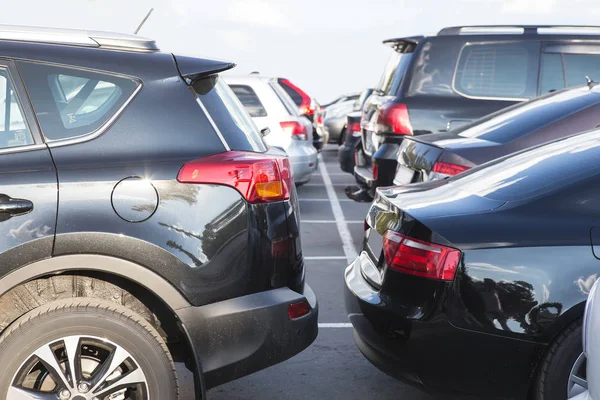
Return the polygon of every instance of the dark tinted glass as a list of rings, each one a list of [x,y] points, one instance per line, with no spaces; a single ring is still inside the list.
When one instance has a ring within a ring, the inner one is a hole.
[[[230,87],[247,110],[251,117],[266,117],[267,113],[263,105],[253,89],[249,86],[245,85],[230,85]]]
[[[600,173],[596,166],[600,157],[600,129],[534,148],[530,150],[500,159],[473,169],[454,178],[450,178],[449,182],[455,190],[460,190],[500,201],[516,201],[523,200],[551,192]]]
[[[214,121],[218,129],[229,146],[233,150],[263,152],[267,150],[261,136],[248,113],[235,95],[226,83],[216,75],[193,82],[193,87],[199,97],[199,100],[206,109]]]
[[[542,54],[541,71],[540,93],[545,94],[565,88],[565,79],[561,54]]]
[[[292,88],[287,85],[283,82],[280,81],[280,85],[281,87],[287,94],[292,100],[297,107],[301,107],[299,106],[301,105],[303,100],[301,95]]]
[[[37,63],[19,62],[18,67],[27,89],[42,130],[45,137],[50,140],[56,140],[77,137],[92,133],[96,131],[118,112],[118,111],[132,95],[140,84],[137,80],[106,74]]]
[[[388,95],[396,94],[412,58],[412,53],[399,53],[394,51],[390,57],[382,75],[378,88],[383,94]]]
[[[464,47],[458,62],[454,83],[455,90],[464,95],[472,97],[519,99],[535,97],[537,90],[537,81],[540,47],[539,43],[531,43],[520,42],[516,43],[499,43],[469,44]]]
[[[600,102],[600,94],[595,90],[591,92],[586,88],[584,89],[574,89],[552,94],[510,107],[476,121],[464,127],[458,128],[459,136],[489,141],[499,143],[506,143],[539,129],[583,109]]]

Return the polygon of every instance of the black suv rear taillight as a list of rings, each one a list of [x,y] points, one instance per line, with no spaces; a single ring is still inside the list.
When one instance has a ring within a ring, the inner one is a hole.
[[[387,103],[378,108],[367,127],[367,129],[377,134],[387,134],[408,135],[412,135],[413,131],[409,116],[408,110],[405,104],[391,103]]]
[[[266,203],[285,200],[289,199],[294,183],[289,159],[285,157],[275,158],[264,154],[238,151],[228,151],[188,162],[182,167],[178,174],[177,180],[182,183],[203,184],[215,184],[228,186],[237,190],[250,203]]]

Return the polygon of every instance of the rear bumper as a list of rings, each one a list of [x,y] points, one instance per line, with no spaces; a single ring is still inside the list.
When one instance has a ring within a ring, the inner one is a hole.
[[[254,294],[199,307],[191,307],[180,310],[177,313],[190,339],[197,361],[198,371],[204,382],[203,389],[206,390],[263,369],[281,362],[297,354],[309,346],[317,336],[318,305],[316,297],[310,286],[305,285],[304,294],[299,294],[287,288],[282,288]],[[307,300],[312,309],[308,314],[292,321],[288,314],[288,305]]]
[[[368,190],[373,197],[376,187],[392,186],[398,163],[397,162],[398,152],[400,147],[400,143],[382,143],[378,150],[370,157],[363,152],[359,157],[359,165],[355,166],[354,172],[357,183],[363,188]],[[375,163],[378,167],[378,175],[376,179],[373,176],[373,166]]]
[[[318,153],[315,148],[307,144],[301,145],[292,145],[287,151],[291,162],[294,179],[296,183],[303,183],[307,182],[312,174],[317,168],[317,161]]]
[[[347,138],[343,145],[338,149],[338,158],[340,167],[343,171],[348,173],[353,174],[355,165],[354,155],[360,142],[360,137],[352,137]]]
[[[533,360],[537,360],[545,346],[536,343],[474,332],[457,328],[449,322],[444,310],[447,306],[437,308],[420,319],[412,319],[402,315],[408,307],[399,296],[383,295],[372,287],[363,277],[360,268],[360,258],[345,270],[345,305],[353,327],[356,344],[365,357],[380,370],[399,380],[427,391],[446,393],[466,393],[488,398],[526,399],[534,367]]]

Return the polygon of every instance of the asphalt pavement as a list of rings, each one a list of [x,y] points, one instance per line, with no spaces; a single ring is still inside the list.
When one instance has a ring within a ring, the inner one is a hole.
[[[350,258],[360,249],[363,235],[363,222],[370,204],[356,203],[347,199],[344,193],[344,187],[354,182],[353,177],[341,171],[337,161],[337,147],[329,146],[321,155],[321,164],[308,183],[298,188],[302,222],[302,242],[306,268],[306,280],[316,293],[320,304],[319,334],[312,346],[291,359],[267,369],[213,389],[208,394],[208,400],[261,400],[342,399],[346,400],[361,399],[396,400],[400,399],[421,400],[448,399],[448,396],[434,397],[394,380],[378,370],[366,360],[355,346],[352,329],[345,312],[343,296],[343,272]],[[183,400],[192,400],[191,377],[180,367]]]

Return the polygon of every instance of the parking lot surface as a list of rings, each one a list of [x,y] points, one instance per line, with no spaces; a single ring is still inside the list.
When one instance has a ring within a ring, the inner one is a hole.
[[[389,399],[432,400],[436,398],[388,377],[373,366],[364,358],[355,345],[351,326],[348,322],[343,299],[343,272],[348,264],[347,258],[353,256],[360,247],[363,235],[363,222],[370,204],[358,203],[348,200],[344,193],[344,187],[355,182],[351,175],[341,172],[337,160],[337,147],[330,147],[322,152],[321,164],[308,183],[298,188],[301,209],[303,250],[308,284],[314,289],[320,303],[319,334],[314,344],[300,354],[285,362],[249,376],[211,390],[208,396],[209,400],[314,399],[366,399],[370,398]],[[192,400],[191,377],[183,372],[181,379],[183,399]],[[345,230],[349,231],[350,237],[342,241]]]

